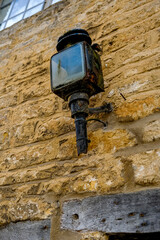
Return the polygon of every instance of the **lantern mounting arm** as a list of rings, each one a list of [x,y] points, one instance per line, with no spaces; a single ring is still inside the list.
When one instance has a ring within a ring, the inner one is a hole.
[[[111,103],[106,103],[106,104],[99,107],[93,108],[92,108],[87,109],[89,110],[89,114],[101,113],[104,112],[109,113],[113,111],[113,107],[112,107]]]
[[[111,103],[106,103],[106,104],[99,107],[93,108],[88,108],[89,113],[87,114],[91,115],[97,113],[103,113],[101,112],[109,113],[113,111],[113,109]],[[103,124],[105,128],[106,126],[107,128],[108,123],[96,118],[91,118],[87,120],[87,122],[90,121],[97,121]]]
[[[103,124],[105,128],[106,126],[107,128],[108,123],[103,121],[99,119],[93,118],[89,119],[88,118],[87,122],[90,121],[97,121]]]

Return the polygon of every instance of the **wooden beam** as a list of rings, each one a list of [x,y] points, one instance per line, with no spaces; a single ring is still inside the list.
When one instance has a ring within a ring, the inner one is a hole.
[[[63,206],[63,210],[61,220],[61,228],[66,229],[78,231],[82,230],[93,231],[100,231],[105,232],[109,234],[120,233],[147,233],[160,232],[160,189],[153,189],[155,190],[150,190],[133,193],[123,194],[119,194],[100,196],[86,198],[82,200],[73,200],[64,202]]]
[[[13,223],[11,223],[6,226],[1,227],[0,230],[0,240],[49,240],[50,238],[50,233],[51,223],[50,219],[46,219],[48,220],[32,221],[28,221]]]

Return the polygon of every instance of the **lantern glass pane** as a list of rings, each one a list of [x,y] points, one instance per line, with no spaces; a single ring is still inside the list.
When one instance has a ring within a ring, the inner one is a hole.
[[[51,61],[51,70],[52,74],[51,78],[52,80],[52,84],[53,88],[61,87],[63,85],[67,84],[67,85],[72,83],[73,82],[80,80],[84,78],[86,74],[85,71],[85,65],[83,45],[80,43],[68,48],[57,54],[52,56]]]

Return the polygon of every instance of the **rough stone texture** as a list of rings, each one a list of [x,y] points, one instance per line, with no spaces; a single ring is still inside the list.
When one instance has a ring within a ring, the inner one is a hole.
[[[158,139],[160,139],[160,120],[157,120],[150,122],[147,124],[146,125],[144,128],[143,133],[143,141],[146,142],[154,141]]]
[[[129,121],[136,120],[140,118],[144,117],[153,113],[160,110],[158,108],[160,105],[160,100],[158,95],[158,97],[156,96],[150,97],[150,96],[148,97],[144,97],[144,99],[142,100],[133,100],[132,102],[124,103],[123,106],[118,107],[116,111],[116,112],[118,116],[121,121]]]
[[[31,219],[29,220],[45,219],[49,216],[54,212],[55,207],[53,204],[49,203],[42,198],[40,197],[34,197],[32,196],[24,197],[24,195],[22,199],[19,199],[20,196],[14,195],[13,199],[13,195],[7,198],[5,194],[6,200],[1,200],[0,204],[1,212],[0,221],[2,225],[3,225],[10,222],[16,222],[22,220],[26,220]],[[7,192],[6,188],[5,191]]]
[[[95,233],[90,233],[86,234],[88,233],[83,234],[83,238],[82,236],[81,240],[108,240],[109,239],[107,235],[99,232],[93,232]]]
[[[11,27],[0,32],[0,61],[1,65],[0,72],[0,205],[2,213],[0,217],[0,226],[11,222],[46,219],[54,215],[56,211],[60,212],[63,201],[74,198],[81,198],[85,196],[124,192],[131,190],[135,191],[144,188],[160,187],[159,158],[160,133],[159,135],[160,115],[160,20],[159,16],[160,6],[159,0],[137,0],[133,1],[123,0],[62,0],[62,1],[35,15],[16,24]],[[105,85],[105,92],[92,97],[90,101],[90,107],[96,107],[110,101],[115,109],[111,114],[95,114],[94,117],[108,122],[108,126],[105,130],[99,122],[88,122],[88,137],[91,141],[86,155],[77,156],[74,121],[70,117],[70,112],[67,103],[51,93],[49,66],[50,57],[56,52],[56,45],[58,37],[66,31],[77,27],[84,28],[88,31],[93,41],[101,45],[103,52],[101,56]],[[57,230],[56,238],[52,233],[52,240],[80,238],[85,239],[91,233],[86,233],[86,237],[70,233],[66,235]],[[104,236],[97,232],[97,239],[104,240]],[[91,235],[89,239],[96,238]]]
[[[160,180],[160,149],[156,149],[158,150],[153,150],[147,151],[144,153],[135,154],[135,155],[129,157],[129,159],[130,161],[131,159],[134,172],[135,183],[139,184],[140,185],[145,185],[158,184],[159,186]]]

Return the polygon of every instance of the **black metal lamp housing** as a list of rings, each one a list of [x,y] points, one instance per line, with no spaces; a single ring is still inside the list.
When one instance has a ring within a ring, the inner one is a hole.
[[[51,57],[51,87],[53,92],[65,100],[67,100],[69,96],[76,92],[86,92],[89,96],[89,97],[100,92],[104,91],[103,78],[100,58],[97,52],[91,48],[91,40],[87,31],[80,29],[76,29],[68,32],[59,38],[57,46],[58,53]]]
[[[51,88],[54,93],[66,101],[69,99],[69,104],[71,111],[72,116],[75,120],[77,141],[77,146],[78,154],[87,152],[88,142],[87,135],[86,122],[86,118],[88,115],[88,111],[89,97],[98,93],[104,91],[104,83],[102,71],[100,58],[96,48],[91,45],[92,41],[87,31],[80,29],[74,29],[61,36],[58,40],[57,49],[58,53],[57,53],[51,57],[50,65],[51,71],[50,70],[51,78]]]

